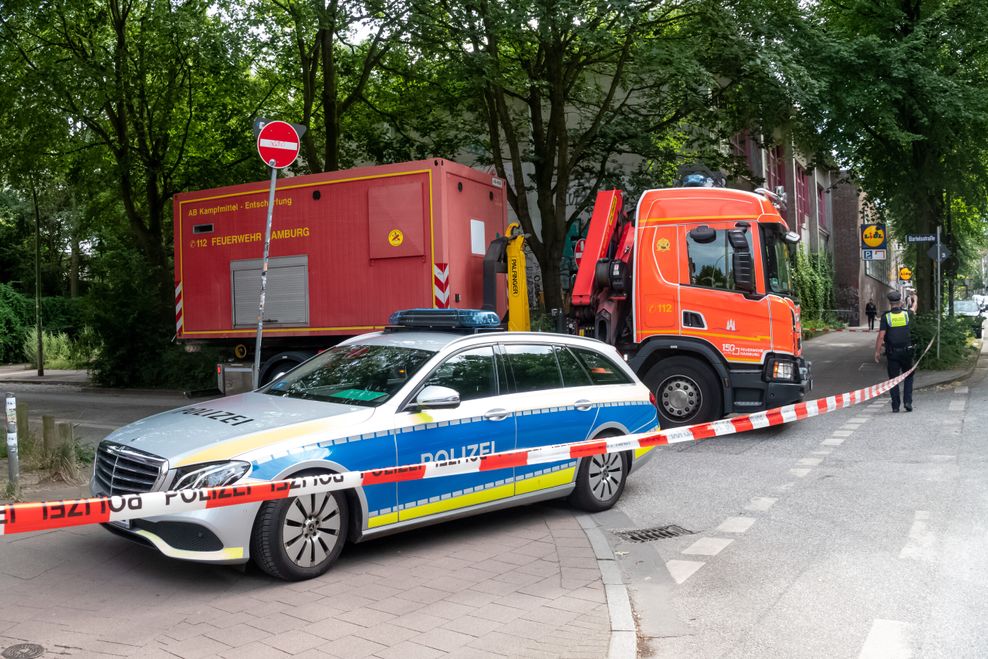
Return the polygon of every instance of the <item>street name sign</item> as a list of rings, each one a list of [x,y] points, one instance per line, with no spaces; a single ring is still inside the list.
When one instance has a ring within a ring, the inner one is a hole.
[[[929,243],[936,242],[936,234],[907,234],[907,243]]]
[[[300,149],[300,140],[297,132],[291,124],[283,121],[273,121],[264,125],[259,131],[257,139],[257,150],[262,160],[268,165],[276,169],[284,169],[293,163],[297,157]]]

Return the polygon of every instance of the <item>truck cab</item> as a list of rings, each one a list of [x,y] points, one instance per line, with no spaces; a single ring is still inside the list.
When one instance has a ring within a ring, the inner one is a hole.
[[[587,251],[574,287],[573,307],[582,330],[616,345],[655,396],[664,427],[710,421],[734,412],[754,412],[799,401],[810,386],[809,366],[802,357],[800,317],[789,268],[790,252],[799,235],[790,232],[776,205],[783,201],[767,191],[750,192],[720,188],[697,187],[650,190],[642,195],[632,218],[621,222],[622,194],[618,191],[601,192],[587,236]]]

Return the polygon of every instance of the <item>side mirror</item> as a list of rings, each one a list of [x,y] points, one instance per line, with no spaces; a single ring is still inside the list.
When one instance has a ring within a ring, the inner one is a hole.
[[[695,242],[699,244],[708,244],[712,242],[716,239],[716,231],[708,226],[702,225],[691,230],[688,235]]]
[[[460,397],[458,392],[450,388],[436,385],[431,385],[425,387],[415,399],[414,407],[420,410],[435,409],[446,409],[455,408],[460,405]]]
[[[728,231],[728,238],[734,250],[732,261],[733,276],[736,289],[745,292],[755,292],[754,262],[747,239],[747,226],[740,226]]]

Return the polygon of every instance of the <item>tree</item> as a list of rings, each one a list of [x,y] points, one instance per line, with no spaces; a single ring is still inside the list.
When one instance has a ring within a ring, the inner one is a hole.
[[[848,167],[853,169],[863,190],[887,205],[894,235],[901,239],[906,233],[928,233],[945,224],[948,199],[960,200],[968,208],[988,210],[988,38],[988,15],[981,0],[822,0],[809,10],[809,18],[795,43],[819,82],[815,87],[803,87],[800,102],[807,124],[819,129],[823,148],[832,147]],[[916,255],[916,278],[922,310],[933,305],[932,263],[922,254]],[[984,234],[984,225],[956,224],[954,230],[957,243],[969,241],[973,232]]]
[[[451,0],[415,2],[412,21],[424,51],[444,54],[452,76],[465,81],[466,104],[481,129],[484,157],[507,182],[508,198],[542,270],[547,307],[561,308],[560,265],[567,228],[592,206],[595,193],[604,184],[625,184],[634,178],[651,178],[650,187],[673,182],[656,180],[655,171],[669,175],[669,163],[689,162],[697,151],[710,154],[722,135],[719,121],[753,116],[739,111],[743,87],[757,78],[765,86],[772,84],[764,63],[738,64],[759,50],[749,17],[732,4],[702,0],[522,0],[455,2]]]

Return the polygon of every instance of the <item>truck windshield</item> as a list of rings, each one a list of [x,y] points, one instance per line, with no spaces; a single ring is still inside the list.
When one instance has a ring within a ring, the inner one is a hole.
[[[396,346],[359,344],[334,347],[324,352],[261,389],[261,393],[272,395],[359,406],[376,407],[390,399],[422,366],[435,352]]]
[[[768,292],[789,296],[793,295],[792,282],[790,268],[790,256],[789,245],[783,238],[782,234],[774,227],[763,227],[766,248],[765,253],[766,286]]]

